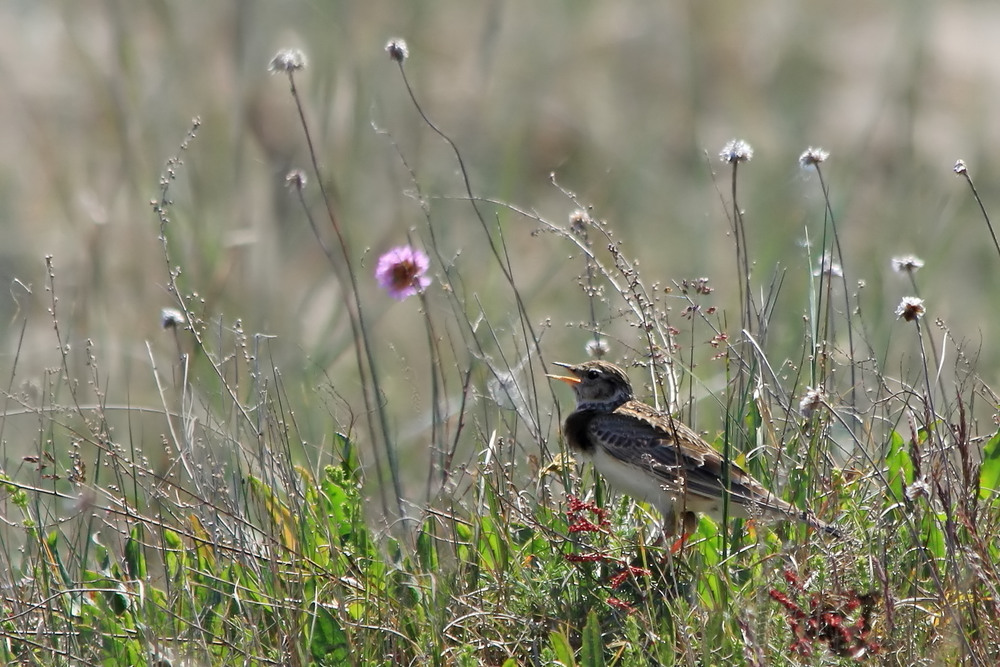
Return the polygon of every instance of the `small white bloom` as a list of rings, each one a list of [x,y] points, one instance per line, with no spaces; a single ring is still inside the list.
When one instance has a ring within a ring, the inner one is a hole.
[[[401,63],[407,59],[409,54],[406,42],[403,39],[395,38],[389,41],[385,46],[385,50],[393,61]]]
[[[891,260],[893,269],[898,273],[911,273],[915,272],[924,266],[924,261],[918,257],[911,255],[904,255],[906,256],[895,257]]]
[[[306,66],[306,59],[303,52],[298,49],[283,49],[276,54],[269,63],[269,70],[272,74],[283,73],[290,73],[295,71],[304,69]]]
[[[806,151],[801,154],[799,158],[799,164],[804,169],[814,168],[819,164],[825,161],[829,156],[829,152],[821,148],[808,147]]]
[[[903,298],[895,311],[897,318],[901,318],[908,322],[919,320],[925,313],[925,309],[923,300],[916,297],[909,296]]]
[[[607,355],[609,351],[609,345],[605,339],[592,339],[587,342],[585,349],[587,355],[592,358],[601,359]]]
[[[186,325],[186,320],[183,313],[179,310],[174,308],[162,308],[160,314],[160,319],[162,328],[166,329],[179,327]]]
[[[843,277],[843,271],[841,266],[838,262],[834,261],[832,256],[829,252],[825,252],[821,258],[820,267],[813,271],[813,275],[816,276],[825,275],[833,277]]]
[[[746,142],[742,140],[734,139],[726,144],[720,152],[719,156],[722,161],[728,163],[733,164],[741,162],[749,162],[753,156],[753,148]]]
[[[799,412],[804,418],[809,419],[814,415],[817,410],[825,404],[826,397],[822,386],[815,388],[807,388],[806,392],[800,401],[799,406]]]

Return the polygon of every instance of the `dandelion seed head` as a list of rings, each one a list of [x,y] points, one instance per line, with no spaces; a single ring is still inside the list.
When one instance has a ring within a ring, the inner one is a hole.
[[[602,359],[609,353],[610,349],[606,340],[602,338],[603,339],[592,339],[588,341],[585,347],[585,351],[589,358]]]
[[[894,271],[898,273],[908,273],[912,274],[924,266],[924,261],[915,255],[905,255],[892,258],[891,262]]]
[[[431,282],[430,278],[425,275],[429,268],[429,258],[425,253],[409,245],[394,248],[379,257],[375,272],[377,283],[388,292],[391,297],[402,300],[421,292],[427,288]]]
[[[843,271],[841,266],[838,262],[834,261],[832,256],[829,252],[825,252],[821,258],[820,267],[813,271],[814,276],[826,275],[832,277],[843,277]]]
[[[306,68],[306,59],[303,52],[298,49],[282,49],[271,59],[268,69],[273,74],[290,73]]]
[[[800,401],[799,406],[799,411],[802,416],[807,419],[811,418],[819,408],[823,406],[826,399],[826,395],[822,386],[815,388],[807,388],[806,392]]]
[[[829,152],[821,148],[809,146],[807,150],[800,155],[799,160],[800,167],[804,169],[815,169],[821,163],[827,160],[829,156]]]
[[[180,327],[186,325],[186,320],[183,313],[179,310],[174,308],[163,308],[160,312],[160,317],[161,327],[164,329],[171,329]]]
[[[925,309],[923,300],[917,297],[907,296],[902,299],[895,312],[897,318],[901,318],[908,322],[912,322],[920,319],[925,313]]]
[[[926,477],[914,481],[914,482],[906,487],[905,494],[908,500],[913,501],[922,496],[929,499],[931,496],[931,488],[926,478]]]
[[[393,61],[400,63],[404,62],[409,57],[408,48],[405,40],[397,38],[393,38],[386,43],[385,50]]]
[[[305,187],[308,181],[307,177],[304,171],[300,169],[294,169],[286,175],[285,181],[286,187],[299,191],[302,191]]]
[[[497,405],[503,409],[515,411],[519,415],[530,420],[530,411],[527,399],[528,393],[525,389],[524,378],[524,369],[530,360],[530,356],[523,356],[514,366],[501,367],[490,364],[493,374],[487,382],[487,390],[489,395]]]
[[[591,220],[588,211],[581,209],[576,209],[570,213],[568,218],[571,229],[575,231],[582,230]]]
[[[519,403],[523,403],[524,401],[521,387],[514,373],[503,371],[497,371],[494,377],[490,378],[486,385],[491,398],[502,408],[512,410],[516,410]]]
[[[741,162],[749,162],[753,156],[753,149],[745,140],[731,139],[723,148],[718,155],[723,162],[734,164]]]

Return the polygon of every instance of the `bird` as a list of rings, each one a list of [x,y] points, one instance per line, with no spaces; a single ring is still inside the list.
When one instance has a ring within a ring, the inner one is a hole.
[[[587,457],[612,487],[640,501],[652,504],[663,515],[663,533],[675,535],[682,527],[682,537],[693,533],[698,513],[707,514],[718,522],[723,518],[727,486],[724,480],[728,470],[728,516],[734,518],[773,518],[799,521],[834,537],[843,537],[839,529],[818,519],[809,510],[802,510],[776,496],[737,464],[727,460],[692,429],[673,416],[636,399],[627,373],[616,365],[600,359],[577,364],[555,363],[569,371],[569,375],[547,375],[572,386],[577,402],[575,410],[565,418],[563,433],[569,448]]]

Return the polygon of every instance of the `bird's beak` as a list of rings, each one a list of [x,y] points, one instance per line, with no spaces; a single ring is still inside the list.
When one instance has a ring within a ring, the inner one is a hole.
[[[575,385],[580,383],[581,379],[575,376],[569,376],[546,374],[546,377],[553,379],[559,380],[571,385]],[[558,362],[553,362],[553,364],[564,368],[571,369],[574,367],[570,364]]]

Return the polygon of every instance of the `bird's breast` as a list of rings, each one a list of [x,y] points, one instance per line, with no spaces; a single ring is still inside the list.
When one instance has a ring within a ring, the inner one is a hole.
[[[569,415],[566,419],[564,423],[563,433],[569,446],[574,450],[589,454],[593,452],[595,445],[592,441],[588,432],[588,426],[594,417],[596,412],[592,410],[577,410]]]

